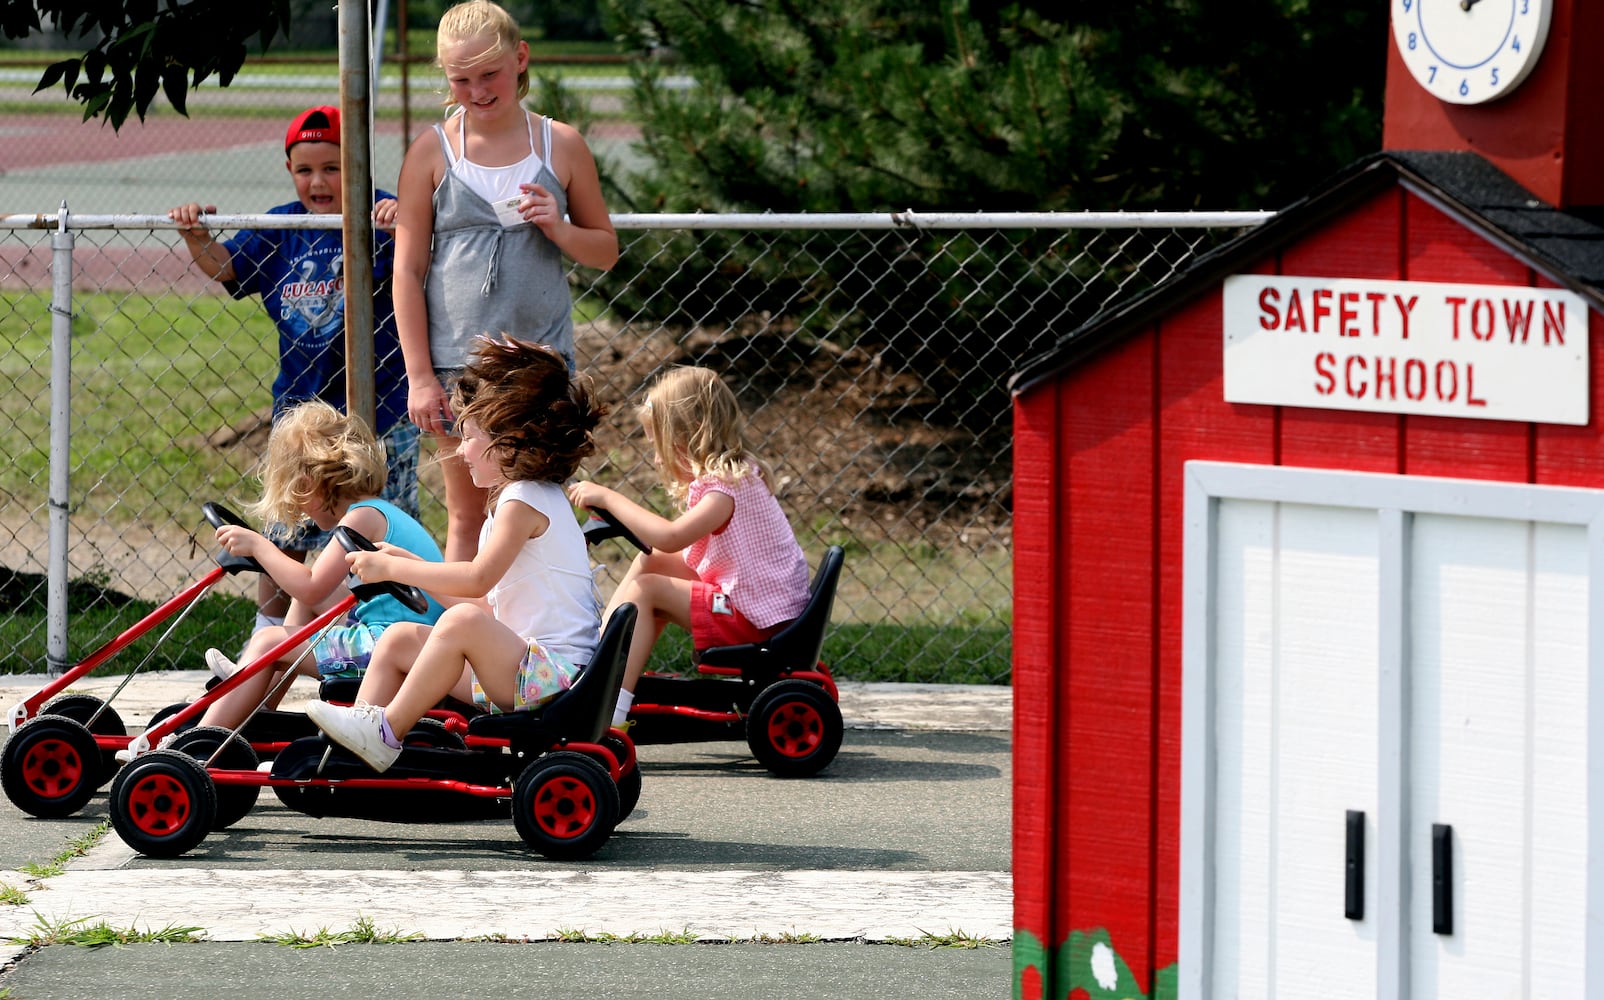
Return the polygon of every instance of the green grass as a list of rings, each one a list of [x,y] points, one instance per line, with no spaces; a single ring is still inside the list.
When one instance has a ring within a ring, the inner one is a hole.
[[[72,476],[75,508],[117,510],[119,520],[194,521],[199,513],[193,498],[237,495],[252,457],[207,446],[204,437],[270,405],[277,350],[276,332],[259,303],[206,294],[187,301],[181,297],[98,292],[73,296]],[[0,378],[11,387],[14,403],[0,421],[0,490],[11,495],[11,502],[38,506],[47,494],[50,432],[51,322],[48,303],[42,296],[0,292],[0,317],[12,342],[0,351]]]
[[[11,939],[36,949],[52,945],[70,945],[86,947],[115,946],[150,943],[192,943],[202,939],[202,929],[198,927],[169,925],[159,929],[115,928],[103,921],[90,923],[90,918],[66,919],[50,919],[36,914],[35,928],[30,932]]]
[[[254,602],[240,597],[212,594],[200,601],[165,641],[159,641],[172,619],[161,623],[91,673],[95,676],[121,675],[144,663],[142,670],[202,669],[201,651],[210,646],[232,650],[242,645],[255,612]],[[43,673],[47,667],[45,610],[35,602],[0,617],[0,674]],[[76,663],[110,639],[129,628],[156,607],[156,603],[134,600],[119,608],[98,607],[68,615],[69,657]]]
[[[387,944],[411,942],[425,940],[422,932],[404,932],[398,929],[382,930],[368,916],[359,916],[351,928],[343,931],[332,931],[327,928],[319,928],[316,932],[306,933],[292,930],[281,934],[260,936],[259,941],[300,949],[319,947],[333,947],[349,944]]]

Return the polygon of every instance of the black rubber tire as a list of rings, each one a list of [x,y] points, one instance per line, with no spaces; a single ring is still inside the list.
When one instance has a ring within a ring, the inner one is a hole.
[[[124,842],[145,856],[160,858],[177,858],[201,843],[212,827],[217,807],[216,788],[203,766],[187,753],[167,749],[150,751],[121,768],[110,789],[109,808],[112,825]]]
[[[448,729],[441,720],[425,717],[419,719],[403,739],[403,745],[435,749],[466,750],[468,746],[462,736]]]
[[[818,685],[799,679],[780,680],[765,689],[755,698],[746,721],[747,742],[754,756],[776,776],[788,778],[813,776],[829,764],[838,753],[844,734],[844,723],[838,704]]]
[[[642,777],[638,758],[631,762],[627,771],[622,774],[616,784],[619,797],[619,806],[617,821],[621,823],[631,815],[638,804],[642,788]],[[629,752],[621,738],[610,730],[601,739],[602,744],[612,750],[622,763]]]
[[[180,702],[167,705],[160,709],[151,716],[145,727],[147,731],[166,719],[189,707],[190,702]],[[197,716],[182,726],[180,731],[195,727]]]
[[[98,789],[102,755],[93,735],[79,722],[62,716],[40,715],[23,724],[10,737],[0,755],[0,782],[8,798],[23,812],[39,818],[60,818],[70,816],[80,811]]]
[[[76,693],[64,693],[50,699],[41,706],[40,715],[50,714],[66,717],[83,724],[93,736],[127,736],[127,727],[115,708],[96,696]],[[115,757],[116,750],[102,750],[100,754],[101,768],[96,787],[101,787],[110,781],[120,764]]]
[[[187,754],[211,769],[239,771],[255,771],[260,762],[259,757],[244,737],[226,728],[217,726],[199,726],[178,733],[169,747]],[[249,814],[259,799],[261,785],[218,784],[215,780],[216,808],[211,827],[212,831],[227,829]]]
[[[576,752],[562,751],[547,754],[528,765],[516,779],[513,796],[513,821],[523,841],[546,857],[556,860],[577,860],[591,856],[607,842],[617,822],[619,806],[618,791],[606,769],[590,757]]]

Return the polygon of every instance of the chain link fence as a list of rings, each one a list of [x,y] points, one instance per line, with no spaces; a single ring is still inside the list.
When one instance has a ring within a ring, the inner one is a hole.
[[[1005,385],[1011,371],[1111,302],[1166,278],[1198,254],[1264,218],[1257,213],[1072,216],[617,216],[622,256],[613,273],[573,272],[578,362],[613,408],[585,474],[667,511],[646,439],[630,410],[654,375],[672,363],[702,364],[721,371],[744,405],[758,450],[775,466],[780,499],[813,563],[831,543],[848,549],[826,656],[842,678],[904,681],[1008,683],[1011,621],[1011,408]],[[164,601],[212,568],[213,545],[198,508],[209,499],[240,509],[255,496],[251,473],[265,442],[277,356],[277,332],[257,300],[235,301],[193,267],[170,222],[158,216],[69,216],[0,216],[0,363],[11,397],[0,416],[0,600],[10,627],[0,632],[0,672],[42,671],[50,558],[52,398],[70,435],[64,509],[69,649],[65,667],[137,619],[137,602]],[[423,522],[443,538],[444,514],[432,447],[424,444]],[[606,592],[631,554],[609,542],[594,552]],[[172,665],[198,667],[204,642],[194,637],[167,650]],[[240,599],[242,636],[255,581],[232,578],[219,588]],[[214,232],[269,223],[263,215],[215,218]],[[70,322],[70,360],[60,354]]]

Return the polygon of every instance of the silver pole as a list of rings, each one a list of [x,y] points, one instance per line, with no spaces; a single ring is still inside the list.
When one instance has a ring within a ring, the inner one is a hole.
[[[339,55],[341,88],[343,211],[346,378],[347,412],[360,416],[376,431],[373,331],[373,269],[374,239],[371,211],[373,192],[371,169],[371,108],[369,24],[367,3],[348,2],[339,4]]]
[[[59,676],[69,668],[68,619],[68,559],[72,322],[73,233],[67,229],[68,211],[65,200],[61,201],[57,229],[52,236],[53,251],[51,400],[48,512],[47,633],[46,665],[50,677]]]

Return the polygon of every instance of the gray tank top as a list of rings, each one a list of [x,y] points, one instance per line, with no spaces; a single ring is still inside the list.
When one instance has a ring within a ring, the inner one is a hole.
[[[464,367],[477,337],[505,335],[553,347],[574,367],[572,305],[564,259],[561,250],[531,223],[503,228],[491,204],[450,168],[457,162],[440,124],[434,126],[448,169],[433,195],[434,225],[432,255],[425,290],[432,364],[438,370]],[[541,184],[555,196],[559,213],[567,215],[566,193],[551,168],[551,121],[542,116],[543,163],[528,182]]]

